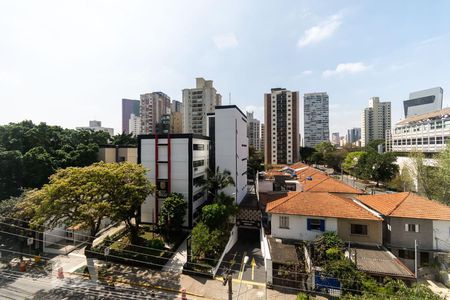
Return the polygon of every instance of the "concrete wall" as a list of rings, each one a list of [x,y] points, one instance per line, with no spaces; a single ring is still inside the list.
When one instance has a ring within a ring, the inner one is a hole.
[[[433,225],[433,231],[434,249],[437,250],[450,251],[450,221],[438,221],[434,220],[432,221]]]
[[[369,244],[382,245],[382,224],[381,220],[379,221],[365,220],[343,219],[338,219],[338,229],[337,233],[344,241],[357,242],[355,243]],[[351,224],[356,224],[367,225],[367,235],[359,235],[351,234]]]
[[[299,240],[303,240],[312,241],[318,236],[323,234],[323,232],[318,230],[307,230],[307,219],[311,218],[325,220],[325,231],[330,231],[337,232],[338,227],[336,218],[329,218],[311,217],[291,215],[287,215],[271,214],[271,233],[273,237]],[[279,216],[289,216],[289,229],[279,228]]]
[[[391,235],[390,246],[395,247],[408,248],[413,249],[415,239],[419,244],[419,248],[423,250],[429,250],[433,249],[433,221],[431,220],[418,219],[400,218],[390,217],[387,221],[391,228]],[[419,232],[411,232],[405,231],[405,224],[419,224]]]

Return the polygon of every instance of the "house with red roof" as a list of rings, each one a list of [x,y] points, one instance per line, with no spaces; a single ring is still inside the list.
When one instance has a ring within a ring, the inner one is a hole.
[[[270,222],[271,235],[276,238],[296,240],[312,241],[318,236],[328,231],[336,232],[344,241],[361,244],[374,245],[382,245],[382,218],[363,206],[356,203],[352,200],[338,195],[325,192],[303,192],[295,191],[293,192],[287,192],[275,199],[267,202],[266,211],[269,216]]]
[[[435,201],[427,199],[411,192],[402,192],[404,193],[369,195],[361,195],[354,198],[368,208],[377,212],[384,218],[383,227],[383,241],[386,246],[407,265],[412,269],[414,268],[415,250],[415,241],[417,242],[418,254],[418,265],[421,266],[432,263],[432,258],[441,253],[446,253],[450,251],[450,207]]]

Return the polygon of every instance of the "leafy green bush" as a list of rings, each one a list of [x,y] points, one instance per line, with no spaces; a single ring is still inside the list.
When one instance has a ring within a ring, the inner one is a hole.
[[[154,249],[163,250],[165,249],[165,245],[163,241],[160,239],[152,239],[147,242],[147,247]]]
[[[343,255],[342,254],[342,250],[338,248],[334,247],[333,247],[326,250],[326,255],[327,259],[332,260],[337,260],[341,259]]]

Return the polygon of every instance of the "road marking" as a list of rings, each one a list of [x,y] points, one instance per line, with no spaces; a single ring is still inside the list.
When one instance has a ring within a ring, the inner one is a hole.
[[[247,252],[245,251],[244,251],[243,256],[241,262],[240,272],[238,278],[240,280],[242,280],[243,273],[245,265],[244,264],[244,260],[246,256]]]
[[[251,280],[253,281],[254,279],[254,269],[256,265],[256,263],[254,257],[253,257],[251,262],[252,270]]]

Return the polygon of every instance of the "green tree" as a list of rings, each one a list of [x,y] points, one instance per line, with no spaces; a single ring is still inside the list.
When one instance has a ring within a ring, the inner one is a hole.
[[[343,169],[345,172],[354,176],[356,175],[355,172],[356,165],[358,164],[359,158],[366,152],[359,151],[355,151],[357,152],[351,152],[347,154],[344,160],[342,165]]]
[[[330,152],[324,154],[324,159],[325,163],[329,168],[333,168],[335,170],[341,171],[342,165],[347,154],[347,151],[343,149],[337,149],[336,151]]]
[[[219,191],[229,186],[229,185],[236,186],[230,172],[226,169],[221,172],[218,166],[215,170],[207,169],[207,179],[204,179],[198,183],[199,186],[203,186],[204,190],[208,191],[212,196],[215,199]]]
[[[176,193],[171,193],[164,199],[159,218],[159,225],[164,229],[166,233],[180,230],[184,222],[184,218],[186,214],[187,204],[182,194]]]
[[[31,149],[23,155],[24,177],[23,179],[25,187],[34,188],[39,187],[48,182],[48,178],[54,172],[53,161],[51,156],[42,146],[38,146]]]
[[[227,208],[224,204],[214,203],[213,204],[205,205],[202,209],[201,221],[209,228],[212,229],[216,229],[222,227],[224,227],[226,223],[227,225],[229,215],[228,214]]]
[[[128,134],[127,135],[124,131],[123,133],[119,134],[113,136],[111,140],[111,144],[116,145],[122,145],[133,146],[137,146],[137,139],[132,133]]]
[[[208,226],[201,222],[199,222],[193,229],[191,233],[191,238],[192,254],[200,259],[207,258],[214,258],[218,256],[221,252],[227,241],[225,240],[226,235],[222,230],[216,229],[211,230]]]
[[[376,140],[374,140],[369,142],[364,149],[366,151],[373,151],[378,152],[378,145],[384,144],[385,142],[384,140],[380,139]]]
[[[450,206],[450,143],[448,143],[446,149],[437,155],[437,163],[436,178],[438,182],[437,186],[436,197],[435,199]]]
[[[22,187],[23,169],[23,164],[22,155],[19,151],[15,150],[7,151],[0,149],[0,200],[8,198],[10,196],[18,196],[20,193],[20,188]]]
[[[264,165],[263,158],[260,152],[256,151],[254,147],[253,146],[249,146],[249,155],[247,165],[247,175],[248,179],[255,179],[255,175],[259,172],[264,170]]]
[[[336,146],[335,146],[328,141],[325,141],[321,142],[315,146],[315,150],[323,155],[324,155],[327,153],[333,152],[336,150]]]
[[[399,191],[413,191],[414,189],[414,183],[408,167],[404,166],[394,178],[389,182],[388,187],[394,190]]]
[[[124,217],[127,211],[135,213],[135,208],[139,207],[152,188],[148,180],[143,177],[144,170],[138,165],[127,167],[128,163],[114,164],[97,163],[87,167],[71,167],[59,170],[50,177],[50,182],[30,195],[20,206],[30,214],[30,226],[35,227],[46,226],[53,228],[59,225],[73,226],[77,225],[84,229],[88,229],[90,236],[86,249],[90,250],[94,237],[100,229],[102,220],[107,217],[128,222]],[[119,213],[122,205],[124,209]]]
[[[303,162],[308,163],[312,163],[311,157],[316,151],[316,149],[309,147],[300,147],[300,158]]]
[[[366,152],[359,156],[357,163],[353,169],[357,177],[364,179],[376,181],[378,186],[380,182],[386,183],[394,178],[398,171],[398,165],[395,164],[396,156],[391,152],[380,154],[374,151]]]

